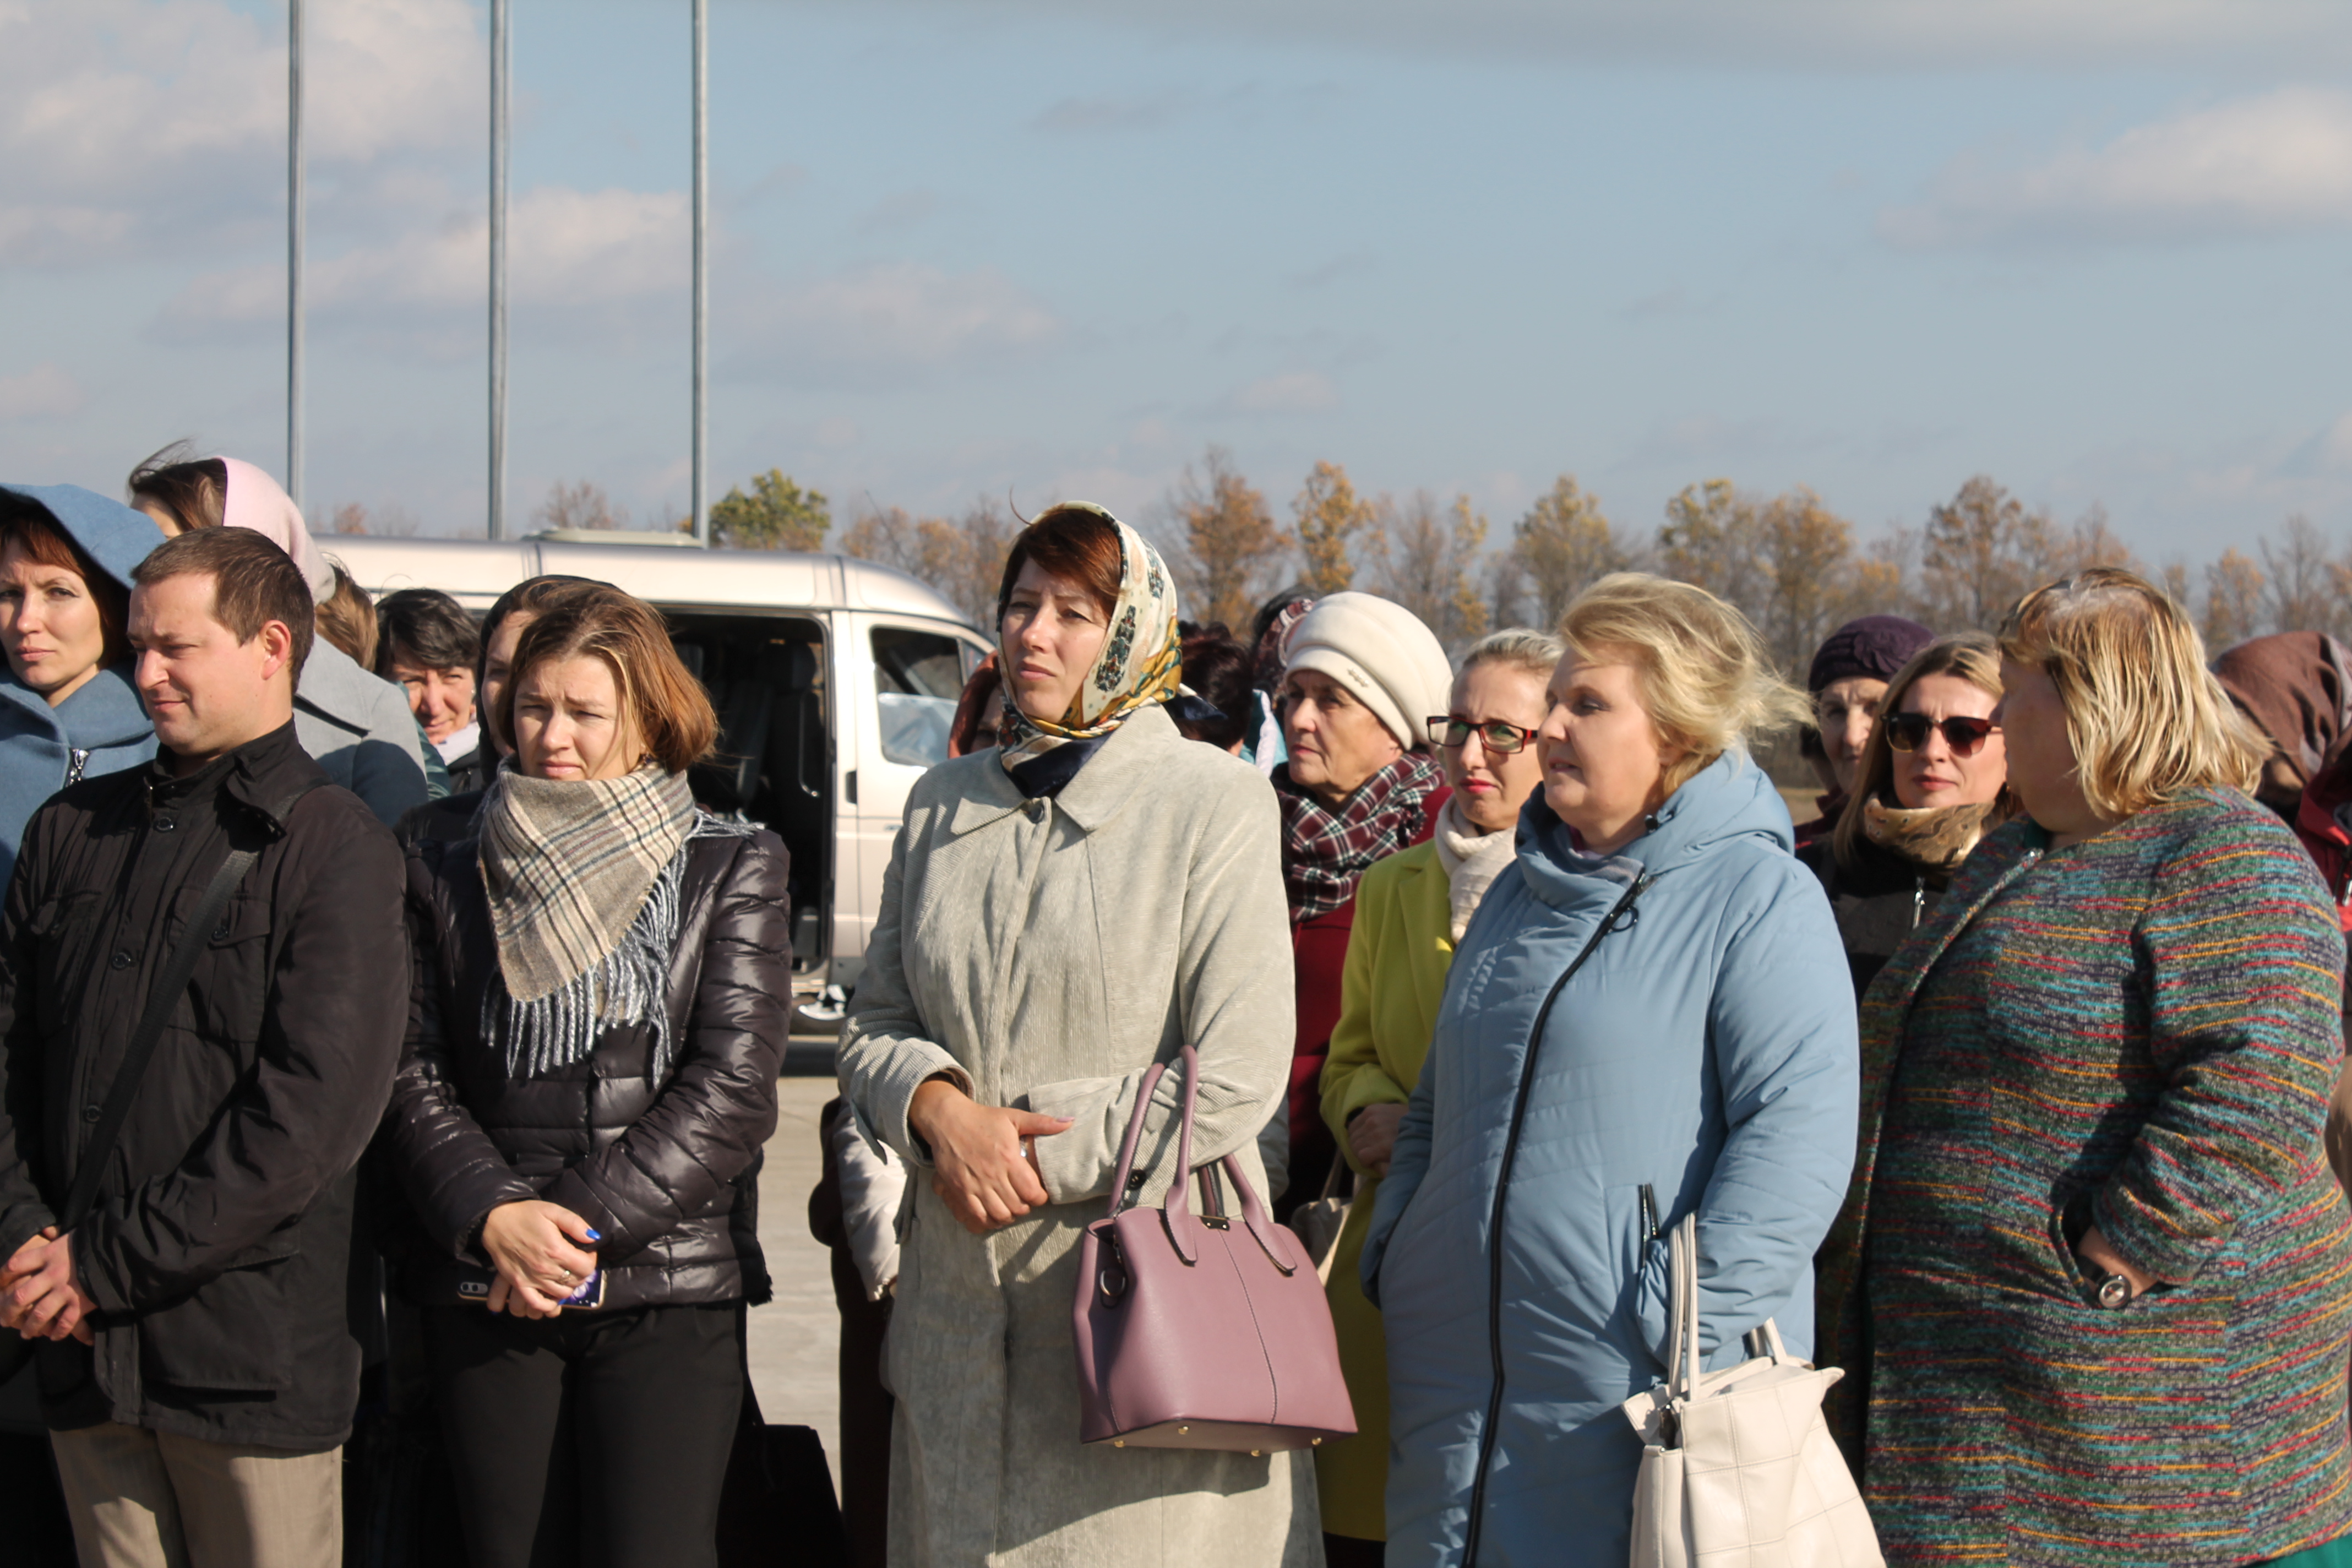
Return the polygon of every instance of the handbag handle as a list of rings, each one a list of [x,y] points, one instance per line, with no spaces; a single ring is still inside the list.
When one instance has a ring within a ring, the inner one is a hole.
[[[1670,1236],[1670,1336],[1668,1360],[1672,1397],[1684,1400],[1695,1396],[1700,1376],[1700,1316],[1698,1304],[1696,1218],[1695,1211],[1676,1225]],[[1765,1355],[1778,1364],[1789,1359],[1775,1320],[1768,1318],[1748,1336],[1751,1354]]]
[[[1178,1062],[1183,1071],[1178,1157],[1181,1177],[1171,1184],[1163,1210],[1163,1226],[1179,1257],[1189,1266],[1198,1260],[1178,1221],[1191,1215],[1188,1186],[1192,1173],[1192,1149],[1200,1072],[1195,1047],[1187,1042],[1181,1047]],[[1288,1236],[1287,1227],[1277,1226],[1233,1154],[1217,1162],[1240,1197],[1243,1222],[1276,1267],[1286,1276],[1295,1274],[1304,1262],[1278,1243],[1275,1232]],[[1116,1218],[1128,1195],[1131,1173],[1150,1102],[1170,1064],[1154,1062],[1139,1087],[1137,1101],[1122,1142],[1108,1217]]]

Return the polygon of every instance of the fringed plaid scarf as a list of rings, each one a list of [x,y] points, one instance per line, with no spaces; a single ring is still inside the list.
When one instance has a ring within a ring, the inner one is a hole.
[[[1285,828],[1283,867],[1293,926],[1344,907],[1354,896],[1362,874],[1377,860],[1412,846],[1424,823],[1427,797],[1444,784],[1440,767],[1425,753],[1407,752],[1377,773],[1334,811],[1290,780],[1287,763],[1272,774]]]
[[[593,1049],[598,1023],[657,1022],[663,1008],[663,983],[677,928],[677,899],[685,846],[698,817],[686,775],[646,767],[613,780],[578,782],[533,779],[507,766],[499,774],[477,818],[480,863],[499,953],[500,981],[486,1003],[499,1037],[507,1042],[510,1070],[526,1077],[571,1063]]]

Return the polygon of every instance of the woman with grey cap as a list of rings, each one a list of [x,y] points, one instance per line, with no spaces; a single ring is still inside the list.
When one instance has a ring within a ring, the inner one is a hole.
[[[1887,685],[1908,662],[1935,640],[1935,633],[1913,620],[1895,615],[1871,615],[1847,622],[1824,640],[1809,668],[1808,688],[1815,707],[1815,725],[1803,737],[1802,746],[1826,789],[1818,801],[1819,817],[1795,827],[1795,845],[1801,848],[1832,831],[1853,788],[1855,772],[1870,739]]]
[[[1284,826],[1283,869],[1293,934],[1297,1022],[1288,1097],[1288,1188],[1277,1210],[1284,1215],[1321,1190],[1337,1147],[1320,1115],[1318,1082],[1341,1007],[1342,975],[1359,881],[1372,863],[1430,837],[1433,813],[1448,793],[1426,736],[1426,719],[1447,710],[1453,674],[1440,641],[1416,616],[1398,604],[1367,593],[1345,592],[1318,599],[1289,634],[1278,707],[1289,759],[1271,773]]]

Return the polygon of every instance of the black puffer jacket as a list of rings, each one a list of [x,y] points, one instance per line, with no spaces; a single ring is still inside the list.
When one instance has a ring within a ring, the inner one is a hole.
[[[687,844],[678,946],[668,974],[668,1025],[678,1046],[667,1081],[652,1080],[652,1031],[640,1026],[611,1028],[582,1061],[540,1079],[509,1079],[502,1043],[481,1033],[485,994],[499,965],[475,840],[419,842],[409,850],[408,906],[416,975],[408,1037],[386,1121],[388,1151],[426,1243],[400,1260],[401,1290],[419,1306],[459,1302],[458,1283],[489,1266],[472,1238],[493,1206],[537,1196],[575,1211],[600,1232],[606,1308],[769,1299],[770,1284],[756,1235],[756,1184],[762,1147],[776,1124],[775,1084],[787,1044],[791,990],[786,851],[772,832],[698,835]]]

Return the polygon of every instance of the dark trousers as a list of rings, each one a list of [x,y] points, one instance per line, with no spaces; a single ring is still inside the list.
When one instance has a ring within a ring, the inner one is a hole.
[[[566,1312],[552,1321],[525,1321],[471,1306],[433,1307],[422,1312],[427,1360],[452,1463],[472,1568],[715,1568],[718,1509],[742,1396],[742,1302]]]

